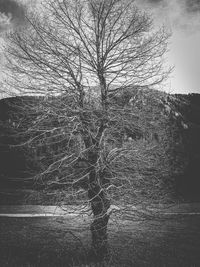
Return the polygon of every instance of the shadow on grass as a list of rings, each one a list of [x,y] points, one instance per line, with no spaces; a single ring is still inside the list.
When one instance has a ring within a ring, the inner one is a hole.
[[[124,267],[128,266],[145,267],[179,267],[200,266],[200,256],[199,252],[200,244],[200,217],[180,218],[164,220],[128,221],[123,221],[117,226],[111,223],[109,226],[110,255],[103,261],[97,259],[90,249],[91,240],[88,221],[84,225],[77,221],[71,221],[67,219],[40,218],[16,218],[0,218],[0,266],[19,267],[79,267]]]
[[[112,258],[111,257],[103,258],[105,259],[96,258],[95,254],[90,250],[86,252],[78,248],[74,251],[65,251],[65,249],[48,249],[34,248],[32,247],[28,248],[24,248],[10,247],[8,248],[0,249],[1,258],[0,262],[0,266],[33,267],[73,267],[77,266],[84,267],[92,267],[103,266],[107,267],[109,266],[113,266],[111,262]]]
[[[109,266],[108,259],[97,258],[93,251],[90,248],[91,241],[90,238],[89,226],[83,225],[78,228],[74,227],[75,223],[68,221],[66,223],[66,219],[40,218],[0,218],[0,266],[31,267],[53,267],[96,266]]]

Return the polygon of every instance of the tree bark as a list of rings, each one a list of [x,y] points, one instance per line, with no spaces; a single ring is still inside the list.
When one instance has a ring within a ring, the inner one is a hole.
[[[83,138],[86,148],[88,148],[88,153],[87,158],[89,166],[89,175],[88,194],[88,198],[90,202],[92,211],[94,217],[94,221],[92,223],[90,228],[92,236],[92,249],[96,257],[100,258],[104,258],[108,253],[108,245],[107,230],[107,226],[109,218],[109,214],[107,212],[110,206],[110,202],[106,195],[106,194],[102,186],[103,183],[102,178],[97,170],[97,164],[99,157],[99,148],[104,131],[107,127],[105,121],[103,120],[101,125],[99,128],[95,138],[93,138],[86,133],[83,133]],[[83,123],[85,123],[83,119]]]
[[[110,206],[110,202],[107,198],[105,193],[102,188],[99,184],[97,180],[98,178],[95,169],[90,172],[89,178],[90,180],[88,195],[91,204],[91,208],[94,216],[94,220],[92,223],[90,228],[92,236],[92,249],[95,254],[95,256],[99,258],[103,258],[107,256],[108,254],[109,249],[108,244],[107,227],[109,219],[109,214],[107,214],[107,210],[108,210]]]

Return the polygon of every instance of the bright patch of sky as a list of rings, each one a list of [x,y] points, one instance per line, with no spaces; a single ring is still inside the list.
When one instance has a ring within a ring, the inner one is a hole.
[[[164,24],[171,32],[172,34],[169,47],[168,60],[169,64],[174,65],[174,70],[169,81],[169,88],[166,90],[175,93],[200,93],[200,0],[136,0],[139,7],[153,15],[155,25],[160,25]]]
[[[137,5],[143,10],[153,15],[155,25],[159,26],[163,24],[171,31],[172,35],[170,40],[169,51],[167,58],[168,64],[174,65],[174,70],[169,80],[166,85],[165,90],[172,93],[191,93],[193,92],[200,93],[200,0],[136,0]],[[1,43],[3,40],[3,33],[7,31],[8,28],[17,27],[25,22],[24,17],[24,7],[20,4],[35,6],[38,0],[33,1],[29,0],[0,0],[0,29]],[[3,51],[0,51],[0,64],[3,64]]]

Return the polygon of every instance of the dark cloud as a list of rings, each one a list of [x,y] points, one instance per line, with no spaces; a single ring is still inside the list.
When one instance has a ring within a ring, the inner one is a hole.
[[[6,30],[10,28],[11,24],[12,16],[10,13],[7,15],[5,13],[1,13],[0,11],[0,32],[6,31]]]
[[[12,19],[12,23],[15,25],[18,24],[22,24],[24,22],[25,18],[25,12],[23,6],[16,1],[12,0],[0,0],[0,13],[5,15],[8,16],[8,19],[11,15]]]
[[[162,0],[148,0],[146,1],[152,4],[159,4],[164,1]]]
[[[200,12],[200,0],[186,0],[186,11],[190,13],[195,12]]]
[[[166,0],[136,0],[137,4],[141,5],[145,5],[156,6],[161,4]]]

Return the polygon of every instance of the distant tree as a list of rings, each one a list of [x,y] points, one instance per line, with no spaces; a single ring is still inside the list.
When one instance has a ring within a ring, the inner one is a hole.
[[[26,144],[46,148],[54,145],[58,150],[53,152],[49,151],[49,156],[40,160],[44,162],[42,172],[36,176],[46,184],[55,184],[71,188],[75,192],[79,185],[85,190],[94,218],[91,227],[93,249],[99,255],[104,255],[108,249],[107,232],[107,226],[112,208],[112,201],[117,195],[121,202],[127,203],[126,194],[130,191],[131,181],[127,174],[134,170],[134,164],[145,159],[134,150],[134,144],[127,143],[123,146],[125,135],[124,129],[129,126],[136,116],[129,105],[115,101],[116,96],[119,100],[126,90],[139,86],[143,87],[157,85],[167,78],[170,70],[163,67],[164,54],[167,50],[168,34],[163,27],[157,31],[152,30],[152,21],[148,15],[140,11],[131,0],[49,0],[42,3],[41,14],[27,10],[26,27],[9,34],[7,48],[7,85],[18,95],[38,96],[37,101],[24,101],[23,110],[29,114],[29,121],[21,122],[18,127],[27,135]],[[131,102],[134,106],[134,98]]]

